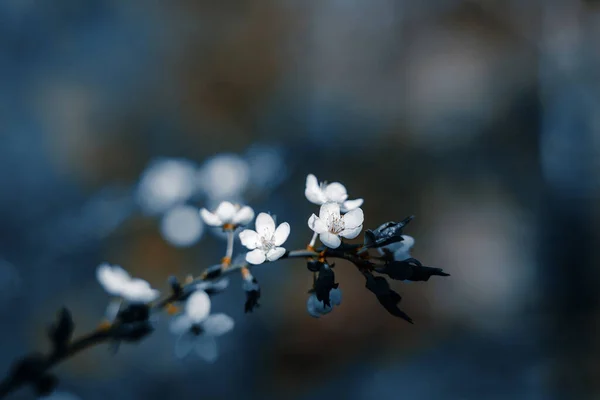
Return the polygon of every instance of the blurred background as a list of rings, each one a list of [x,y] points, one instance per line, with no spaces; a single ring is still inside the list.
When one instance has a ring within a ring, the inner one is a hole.
[[[95,269],[102,261],[117,264],[166,292],[168,275],[187,276],[221,260],[225,247],[223,236],[201,223],[196,209],[215,206],[222,199],[242,201],[292,224],[288,248],[303,248],[312,236],[305,221],[317,209],[303,195],[306,174],[346,184],[351,198],[364,197],[365,228],[416,214],[406,233],[416,237],[414,256],[453,275],[423,283],[393,283],[415,325],[393,318],[378,304],[353,266],[338,261],[335,275],[345,296],[342,305],[317,321],[305,312],[312,277],[302,261],[284,261],[254,269],[262,288],[262,308],[244,316],[241,279],[235,276],[227,293],[214,298],[213,309],[235,318],[235,330],[219,339],[221,358],[212,366],[192,356],[180,362],[173,354],[174,340],[163,317],[154,335],[113,355],[102,345],[57,367],[61,391],[85,400],[119,399],[600,399],[599,273],[600,177],[600,2],[559,0],[427,0],[236,1],[4,0],[0,2],[0,318],[0,371],[7,371],[12,361],[27,352],[49,348],[44,331],[62,305],[70,307],[80,335],[94,328],[103,317],[108,298],[95,279]],[[13,399],[34,399],[29,388],[15,393]]]

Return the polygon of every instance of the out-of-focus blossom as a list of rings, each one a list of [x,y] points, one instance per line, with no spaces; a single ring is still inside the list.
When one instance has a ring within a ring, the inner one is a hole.
[[[314,214],[308,219],[308,226],[319,235],[321,242],[328,247],[333,248],[338,248],[341,244],[340,236],[349,239],[354,239],[359,235],[363,227],[364,217],[362,209],[358,208],[351,211],[343,215],[340,214],[340,206],[336,203],[326,203],[320,207],[320,213],[318,217]]]
[[[187,247],[197,243],[203,234],[204,228],[199,214],[197,208],[187,205],[179,205],[168,211],[163,217],[161,223],[161,232],[163,237],[171,244],[178,247]]]
[[[147,281],[136,278],[132,278],[125,270],[118,266],[111,266],[108,264],[102,264],[97,269],[96,274],[99,282],[110,295],[121,297],[131,303],[147,303],[155,300],[160,295],[159,291],[153,289]]]
[[[333,306],[339,306],[341,303],[341,290],[338,288],[331,290],[329,294],[331,303],[329,306],[325,305],[323,301],[319,301],[315,293],[312,293],[309,297],[307,301],[307,310],[310,315],[315,318],[318,318],[323,315],[327,314],[333,310]]]
[[[216,227],[222,227],[228,225],[232,225],[233,227],[242,225],[246,225],[251,222],[254,217],[254,212],[252,208],[248,206],[241,206],[238,204],[233,204],[227,201],[225,201],[220,203],[214,212],[211,212],[204,208],[200,209],[200,214],[205,223],[208,225]]]
[[[287,177],[288,173],[284,158],[281,150],[273,146],[257,145],[251,147],[246,153],[245,158],[248,164],[250,172],[250,182],[254,189],[261,190],[272,189],[278,185]]]
[[[403,261],[411,258],[410,251],[414,245],[415,241],[413,237],[406,235],[402,235],[403,240],[402,241],[390,244],[378,249],[381,254],[385,254],[387,250],[392,253],[395,261]]]
[[[172,333],[179,336],[175,349],[175,353],[178,358],[182,358],[186,356],[193,350],[202,358],[208,362],[215,362],[218,356],[218,351],[215,337],[220,336],[232,330],[234,326],[234,322],[232,318],[224,314],[218,314],[210,315],[211,306],[210,297],[203,291],[197,291],[190,296],[186,303],[184,313],[173,318],[170,325],[170,329]]]
[[[73,394],[66,392],[55,392],[47,396],[38,397],[38,400],[81,400],[79,397]]]
[[[176,205],[183,203],[189,199],[194,193],[197,187],[195,179],[196,171],[196,165],[190,161],[183,159],[173,159],[160,159],[151,163],[143,173],[137,188],[137,200],[143,211],[149,214],[159,214],[164,212]]]
[[[249,167],[246,161],[237,155],[233,154],[220,154],[206,161],[197,174],[197,178],[199,186],[209,198],[216,199],[238,199],[247,187],[249,180],[250,172]]]
[[[359,208],[364,203],[364,199],[347,200],[348,196],[345,186],[338,182],[333,182],[329,184],[325,182],[319,183],[315,175],[309,174],[306,179],[305,196],[311,202],[318,205],[322,205],[331,202],[339,204],[342,212],[347,212]]]
[[[264,213],[260,213],[255,220],[256,231],[247,229],[240,233],[240,237],[241,243],[251,251],[247,253],[246,258],[247,263],[256,264],[262,264],[265,260],[274,261],[285,255],[285,248],[281,247],[288,237],[290,233],[290,226],[286,221],[275,228],[275,220],[268,214]]]

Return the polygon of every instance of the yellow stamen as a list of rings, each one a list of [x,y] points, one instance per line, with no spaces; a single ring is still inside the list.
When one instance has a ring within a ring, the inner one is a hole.
[[[112,324],[111,322],[107,320],[103,320],[98,326],[98,330],[105,331],[109,330],[112,326]]]
[[[223,225],[223,230],[226,231],[233,231],[235,229],[235,225],[230,223],[228,223]]]
[[[247,267],[243,267],[240,269],[243,279],[248,280],[251,278],[251,274],[248,268]]]
[[[169,303],[166,308],[166,312],[170,315],[174,315],[178,313],[180,309],[172,303]]]
[[[227,257],[227,256],[222,258],[221,262],[223,266],[223,267],[227,267],[231,265],[232,260],[231,257]]]

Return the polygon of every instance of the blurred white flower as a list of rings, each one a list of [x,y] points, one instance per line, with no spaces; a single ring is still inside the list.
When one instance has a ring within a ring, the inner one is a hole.
[[[340,207],[342,212],[347,212],[361,207],[364,201],[363,199],[347,200],[348,196],[345,186],[338,182],[335,182],[328,184],[324,182],[319,183],[315,175],[309,174],[306,179],[305,197],[311,202],[318,205],[322,205],[330,202],[337,203]]]
[[[196,189],[196,184],[195,180],[196,172],[196,165],[190,161],[183,159],[170,159],[160,159],[151,163],[142,174],[138,185],[136,194],[137,200],[143,211],[149,214],[159,214],[164,212],[174,206],[185,202],[193,195]]]
[[[326,203],[321,206],[318,218],[314,213],[308,220],[308,225],[314,232],[318,234],[321,241],[326,246],[334,249],[341,245],[341,241],[340,236],[349,239],[355,239],[360,233],[363,226],[364,217],[362,209],[358,208],[351,211],[343,215],[340,214],[340,206],[336,203]]]
[[[340,306],[341,302],[341,290],[338,288],[330,290],[330,298],[331,306],[326,306],[323,302],[318,300],[315,293],[312,293],[309,297],[307,301],[307,310],[309,314],[313,317],[318,318],[323,315],[327,314],[332,311],[334,305]]]
[[[224,314],[218,314],[210,315],[211,303],[210,299],[207,293],[203,291],[196,291],[189,298],[186,303],[184,313],[173,318],[170,325],[170,329],[172,333],[179,336],[175,349],[175,353],[178,358],[182,358],[186,356],[193,350],[202,358],[208,362],[215,362],[218,356],[218,351],[215,337],[220,336],[230,331],[234,326],[234,322],[232,318]]]
[[[274,261],[285,255],[285,248],[280,246],[287,240],[290,233],[290,225],[286,222],[282,223],[275,230],[275,221],[269,214],[261,213],[257,216],[255,223],[256,231],[248,229],[241,232],[239,236],[242,244],[251,251],[246,254],[246,262],[253,264],[262,264],[265,260]]]
[[[378,248],[378,250],[382,255],[385,254],[385,249],[393,253],[394,260],[399,261],[403,261],[412,258],[410,251],[414,245],[415,241],[413,237],[406,235],[402,235],[403,240],[399,242],[394,243],[387,245],[382,248]]]
[[[38,398],[40,400],[82,400],[77,396],[67,392],[53,392],[53,393],[47,396],[43,396]]]
[[[213,213],[204,208],[200,209],[200,214],[205,223],[208,225],[216,227],[220,227],[228,225],[238,226],[242,225],[246,225],[251,222],[254,217],[254,212],[252,208],[248,206],[241,206],[238,204],[233,204],[227,201],[222,201]]]
[[[187,205],[179,205],[168,211],[163,217],[161,223],[161,231],[163,238],[173,245],[179,247],[188,247],[198,242],[204,232],[204,227],[199,214],[197,208]]]
[[[238,198],[247,187],[250,173],[248,163],[236,154],[220,154],[206,161],[198,172],[197,177],[199,185],[208,197],[215,199],[227,199]]]
[[[96,275],[99,282],[110,295],[121,297],[131,303],[147,303],[153,301],[159,297],[160,293],[151,287],[149,283],[144,280],[136,278],[132,278],[125,270],[118,266],[111,266],[108,264],[102,264],[97,268]]]
[[[272,189],[283,181],[287,177],[288,173],[283,154],[281,149],[275,146],[259,145],[254,145],[247,150],[245,157],[248,163],[250,171],[250,182],[255,190],[265,190]]]

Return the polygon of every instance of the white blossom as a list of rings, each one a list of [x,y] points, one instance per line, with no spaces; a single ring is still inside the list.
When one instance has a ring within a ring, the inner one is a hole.
[[[189,205],[178,205],[166,212],[162,218],[160,228],[163,238],[173,245],[179,247],[188,247],[198,242],[203,234],[204,227],[197,208]]]
[[[320,241],[329,248],[338,248],[341,244],[340,236],[349,239],[354,239],[359,235],[363,227],[364,217],[362,209],[357,208],[343,215],[340,214],[340,206],[336,203],[326,203],[321,206],[319,216],[312,214],[308,221],[308,225],[315,233],[319,234]]]
[[[315,293],[310,295],[307,301],[307,310],[309,314],[313,317],[318,318],[323,315],[327,314],[332,311],[334,305],[338,307],[341,303],[341,290],[338,288],[331,290],[329,294],[331,306],[326,306],[323,302],[318,300]]]
[[[173,318],[170,325],[171,332],[179,337],[176,343],[175,353],[178,358],[182,358],[186,356],[193,350],[202,358],[208,362],[215,362],[218,356],[218,350],[215,338],[224,334],[232,330],[234,326],[234,322],[232,318],[224,314],[216,314],[210,315],[211,307],[211,303],[210,298],[206,292],[202,291],[195,291],[188,299],[183,313]]]
[[[131,303],[147,303],[155,300],[160,294],[158,290],[153,289],[147,281],[136,278],[132,278],[125,270],[118,266],[111,266],[108,264],[102,264],[97,268],[96,275],[99,282],[110,295],[121,297]]]
[[[250,175],[249,167],[246,161],[236,154],[223,153],[217,155],[206,161],[202,167],[198,172],[197,177],[200,186],[209,198],[217,200],[238,198],[247,188]]]
[[[204,208],[200,209],[200,214],[205,223],[208,225],[216,227],[221,227],[225,225],[231,225],[235,226],[246,225],[251,222],[254,217],[254,212],[252,208],[248,206],[242,206],[238,204],[233,204],[227,201],[222,201],[213,213]]]
[[[257,217],[255,223],[255,230],[246,229],[240,233],[240,239],[242,244],[251,251],[246,254],[246,262],[253,264],[261,264],[266,261],[275,261],[285,254],[285,248],[281,247],[287,239],[290,233],[290,226],[286,221],[275,228],[275,220],[268,214],[264,213],[260,213]]]
[[[361,198],[353,200],[348,200],[348,195],[345,186],[338,182],[333,182],[328,184],[325,182],[319,183],[315,175],[309,174],[306,179],[305,197],[314,204],[321,205],[332,202],[338,204],[342,212],[347,212],[359,208],[363,204],[364,200]]]
[[[385,254],[384,250],[388,249],[387,250],[393,253],[394,261],[403,261],[412,258],[410,251],[414,245],[415,241],[413,237],[406,235],[402,235],[403,241],[397,242],[390,244],[378,249],[381,254]]]

